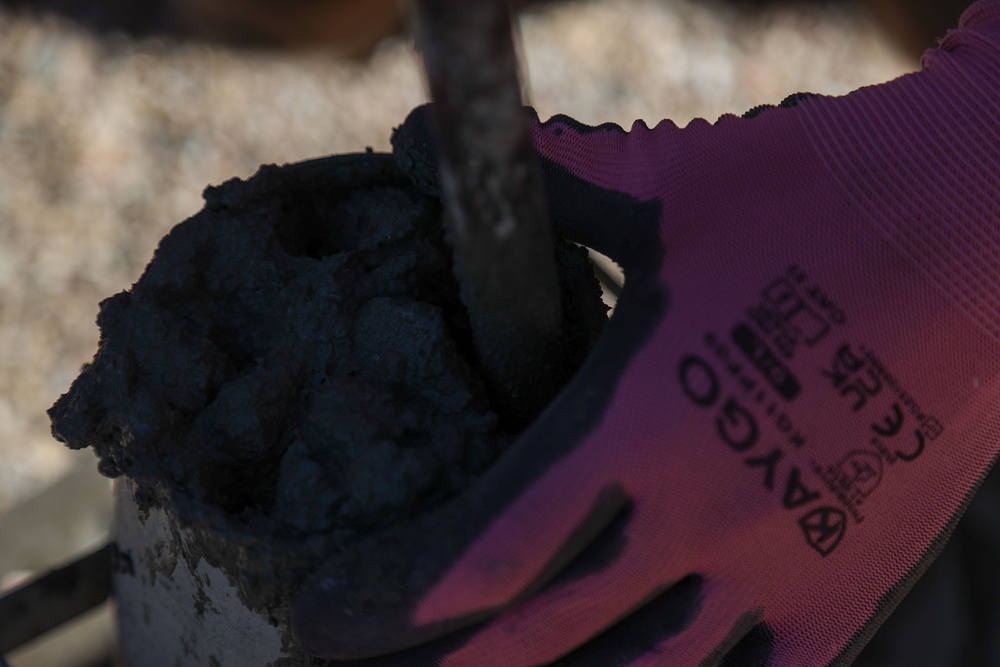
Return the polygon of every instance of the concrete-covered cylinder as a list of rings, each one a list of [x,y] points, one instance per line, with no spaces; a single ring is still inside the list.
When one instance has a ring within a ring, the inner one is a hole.
[[[115,581],[124,653],[130,667],[320,665],[297,646],[289,630],[291,606],[302,590],[317,584],[349,549],[362,554],[373,575],[371,587],[391,597],[396,590],[378,574],[399,565],[393,532],[438,511],[469,488],[515,437],[494,412],[469,339],[470,324],[454,281],[437,198],[415,186],[390,155],[333,156],[283,167],[264,167],[248,181],[233,180],[205,191],[206,207],[165,236],[142,277],[129,289],[104,300],[97,320],[102,333],[96,356],[49,412],[56,436],[73,448],[94,447],[102,473],[116,479],[117,529],[121,559]],[[558,245],[567,348],[576,352],[563,369],[546,369],[568,379],[599,336],[607,316],[584,250]],[[370,549],[363,539],[384,537],[389,545]]]
[[[142,513],[135,501],[135,484],[127,478],[119,478],[114,485],[119,563],[113,579],[113,591],[116,599],[122,656],[127,667],[246,667],[269,664],[290,655],[282,650],[281,632],[268,618],[247,608],[226,573],[197,556],[199,545],[190,530],[183,527],[164,509],[154,507]]]

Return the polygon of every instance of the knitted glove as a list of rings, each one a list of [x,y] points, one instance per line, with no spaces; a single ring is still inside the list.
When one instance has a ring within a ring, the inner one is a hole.
[[[312,654],[355,659],[426,643],[405,665],[544,665],[568,655],[566,664],[663,665],[765,664],[792,667],[849,663],[936,555],[1000,450],[1000,0],[982,0],[965,12],[960,27],[925,55],[922,71],[839,98],[799,97],[785,106],[706,123],[587,127],[563,116],[532,124],[556,234],[606,253],[622,265],[627,282],[606,335],[573,381],[476,486],[432,521],[336,557],[324,582],[301,596],[292,615],[296,637]],[[394,548],[400,556],[388,595],[370,593],[364,574],[365,548]]]

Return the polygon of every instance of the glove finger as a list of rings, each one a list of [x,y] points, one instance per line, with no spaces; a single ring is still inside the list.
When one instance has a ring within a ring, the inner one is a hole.
[[[655,652],[660,642],[683,631],[696,615],[701,589],[701,576],[689,576],[655,597],[649,603],[582,647],[548,665],[548,667],[593,667],[597,665],[627,665],[648,654]],[[338,661],[336,667],[441,667],[449,657],[470,641],[474,635],[484,625],[477,625],[448,635],[405,651],[384,656],[356,660]],[[759,667],[766,664],[767,646],[763,654],[759,649],[731,654],[735,660],[728,655],[722,667]],[[476,666],[494,663],[477,662]]]
[[[701,593],[702,580],[701,576],[693,575],[685,578],[656,596],[649,602],[598,636],[577,649],[552,663],[549,667],[592,667],[596,665],[627,665],[657,650],[658,645],[666,639],[683,631],[695,618]]]
[[[684,632],[696,616],[701,599],[703,578],[697,575],[687,577],[654,598],[640,609],[598,637],[547,667],[591,667],[595,665],[613,665],[621,667],[636,665],[674,665],[679,663],[665,662],[659,646],[671,638]],[[724,656],[718,667],[765,667],[772,666],[774,634],[769,625],[762,621],[753,626]]]
[[[682,562],[674,565],[670,562],[671,545],[649,543],[668,540],[664,530],[656,531],[663,518],[660,513],[650,510],[644,513],[631,506],[559,576],[528,600],[508,609],[486,625],[442,664],[450,667],[479,664],[490,661],[509,666],[546,664],[571,652],[655,600],[660,600],[661,607],[670,603],[687,606],[667,611],[674,620],[665,630],[661,619],[646,633],[676,629],[690,618],[699,595],[668,593],[684,575]],[[635,632],[643,620],[641,612],[629,627]]]
[[[586,623],[588,617],[611,613],[607,605],[596,606],[585,596],[596,591],[577,590],[573,604],[554,599],[551,610],[533,605],[531,609],[513,608],[487,625],[468,642],[441,662],[442,667],[464,667],[488,663],[492,660],[509,667],[550,664],[554,667],[609,665],[636,667],[666,667],[676,665],[698,665],[702,667],[762,667],[772,662],[773,631],[762,621],[763,609],[747,609],[740,599],[726,600],[712,595],[721,585],[696,575],[683,579],[673,586],[662,586],[652,597],[639,600],[618,624],[561,658],[557,655],[572,650],[578,622]],[[611,590],[620,591],[625,581],[621,572],[607,579]]]
[[[292,625],[297,640],[315,656],[340,659],[366,657],[409,647],[482,620],[545,583],[592,540],[614,517],[626,501],[624,489],[615,476],[617,457],[600,430],[623,374],[662,318],[667,298],[661,290],[630,281],[604,336],[574,379],[539,418],[469,492],[437,512],[358,543],[326,565],[293,606]]]
[[[500,506],[484,493],[473,493],[460,507],[451,507],[433,517],[363,542],[331,566],[335,570],[293,605],[292,626],[297,640],[314,656],[339,659],[367,657],[406,648],[476,622],[531,591],[580,550],[614,515],[625,501],[620,487],[579,479],[584,472],[577,463],[548,470],[542,480]],[[558,488],[559,503],[550,496]],[[517,466],[504,466],[516,473]]]
[[[654,598],[640,609],[585,645],[553,663],[547,667],[592,667],[596,665],[613,665],[618,666],[676,664],[664,662],[659,646],[671,638],[682,633],[696,616],[702,592],[702,577],[695,575],[687,577]],[[772,664],[774,634],[766,623],[759,622],[727,653],[719,667],[766,667]]]
[[[744,596],[726,586],[724,582],[706,576],[703,586],[703,600],[696,618],[684,632],[662,641],[655,650],[630,663],[628,667],[662,667],[670,665],[698,665],[702,667],[762,667],[770,663],[773,634],[763,620],[763,608],[748,605]]]

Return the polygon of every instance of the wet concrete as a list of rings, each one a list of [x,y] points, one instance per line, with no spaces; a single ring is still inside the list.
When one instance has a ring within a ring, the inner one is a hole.
[[[412,186],[387,155],[340,156],[279,168],[267,166],[246,182],[235,180],[205,191],[206,208],[168,233],[138,283],[101,303],[99,352],[50,411],[55,436],[74,449],[93,447],[104,475],[131,479],[140,515],[160,509],[186,531],[179,554],[194,572],[200,559],[223,570],[247,607],[269,617],[284,632],[289,601],[317,563],[357,539],[432,510],[469,487],[515,437],[493,409],[482,378],[442,232],[439,200]],[[561,243],[559,253],[568,322],[569,376],[599,335],[606,317],[598,286],[583,250]]]

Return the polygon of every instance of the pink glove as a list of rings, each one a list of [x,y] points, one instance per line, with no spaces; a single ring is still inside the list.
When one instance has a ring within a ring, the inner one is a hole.
[[[357,658],[394,651],[478,624],[418,651],[409,665],[543,665],[577,650],[567,664],[665,665],[766,664],[791,667],[849,663],[939,551],[1000,449],[1000,0],[982,0],[966,12],[958,29],[925,55],[923,71],[840,98],[806,97],[793,108],[765,109],[752,120],[726,116],[714,124],[590,128],[562,116],[533,126],[535,146],[543,161],[556,233],[611,255],[624,267],[628,281],[604,339],[574,380],[472,492],[439,516],[337,556],[319,586],[301,597],[292,617],[298,641],[321,657]],[[365,563],[388,549],[397,563],[393,580],[372,582]]]

